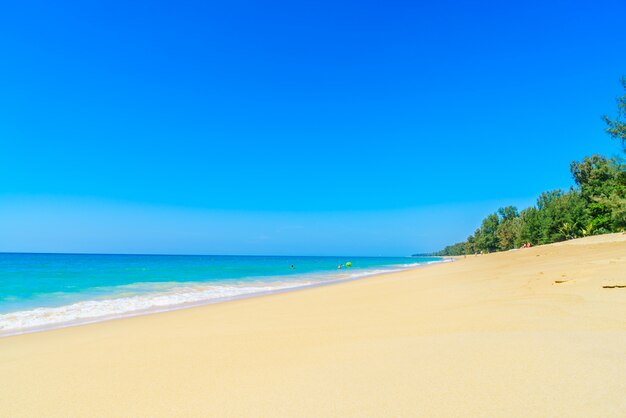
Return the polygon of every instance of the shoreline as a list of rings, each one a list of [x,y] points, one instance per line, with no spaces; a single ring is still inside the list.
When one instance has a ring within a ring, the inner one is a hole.
[[[510,252],[496,253],[358,280],[204,306],[3,338],[0,342],[0,373],[10,384],[0,385],[3,414],[14,417],[45,416],[328,416],[356,417],[401,416],[476,417],[581,416],[624,417],[626,382],[626,289],[619,287],[626,283],[626,234],[609,234]]]
[[[169,305],[163,307],[159,306],[129,311],[117,314],[104,315],[97,317],[79,319],[6,331],[0,330],[0,340],[7,337],[15,336],[85,325],[155,314],[181,310],[185,309],[229,302],[233,301],[289,292],[352,281],[361,279],[407,271],[433,265],[456,261],[451,257],[440,257],[440,260],[426,262],[408,267],[393,269],[386,271],[378,271],[371,273],[365,273],[348,277],[298,285],[290,286],[263,291],[239,294],[239,295],[219,297],[200,300],[192,302],[186,302]],[[71,304],[57,307],[61,308],[75,304]],[[25,312],[34,310],[28,310],[15,312]],[[82,302],[91,302],[87,300]]]

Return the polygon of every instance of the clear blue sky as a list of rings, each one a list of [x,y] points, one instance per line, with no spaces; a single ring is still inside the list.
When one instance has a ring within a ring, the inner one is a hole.
[[[484,215],[505,204],[529,205],[542,190],[570,187],[569,162],[592,153],[616,154],[619,148],[604,135],[600,115],[614,112],[620,76],[626,73],[625,1],[587,2],[258,2],[244,1],[214,2],[14,2],[0,6],[0,251],[49,251],[268,254],[403,254],[433,250],[471,234]]]

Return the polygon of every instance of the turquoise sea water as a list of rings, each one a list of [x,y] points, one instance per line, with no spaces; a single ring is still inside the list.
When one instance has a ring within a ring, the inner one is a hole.
[[[349,257],[217,256],[108,255],[50,254],[5,254],[0,254],[0,332],[4,334],[130,315],[218,301],[226,299],[356,278],[374,274],[403,269],[421,264],[441,261],[441,258],[389,257]],[[352,267],[344,266],[351,261]],[[339,270],[338,265],[345,265]]]

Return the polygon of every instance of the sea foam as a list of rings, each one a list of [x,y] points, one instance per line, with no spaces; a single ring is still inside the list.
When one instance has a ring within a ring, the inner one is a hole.
[[[101,300],[93,300],[83,301],[60,307],[42,307],[29,310],[19,311],[0,315],[0,333],[5,334],[28,330],[32,328],[45,328],[79,323],[90,322],[100,319],[130,316],[137,313],[155,312],[202,303],[225,300],[247,295],[269,293],[314,284],[310,282],[297,281],[299,282],[284,282],[262,285],[239,285],[189,286],[176,288],[160,293],[150,293],[141,295]]]
[[[67,304],[62,306],[39,307],[0,314],[0,336],[12,335],[40,330],[126,317],[171,310],[245,297],[362,278],[370,276],[404,270],[427,264],[453,261],[449,259],[439,259],[434,261],[400,264],[379,268],[328,272],[314,274],[294,275],[285,280],[276,280],[276,277],[256,278],[257,280],[246,280],[227,283],[223,282],[214,284],[191,282],[184,284],[180,282],[139,282],[107,288],[96,288],[101,294],[99,298],[95,296],[90,299]]]

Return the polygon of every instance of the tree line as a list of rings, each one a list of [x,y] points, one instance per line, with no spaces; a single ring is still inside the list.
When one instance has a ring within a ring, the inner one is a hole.
[[[546,244],[586,236],[626,230],[626,165],[622,158],[615,157],[609,158],[596,154],[571,163],[570,169],[575,185],[566,191],[560,189],[544,192],[538,197],[536,204],[519,212],[515,206],[503,207],[483,219],[479,228],[463,242],[453,244],[434,254],[444,256],[495,252],[508,250],[521,247],[528,243],[532,245]],[[622,77],[621,83],[625,93],[617,99],[617,114],[615,118],[603,117],[608,135],[621,143],[622,149],[626,155],[626,77]]]

